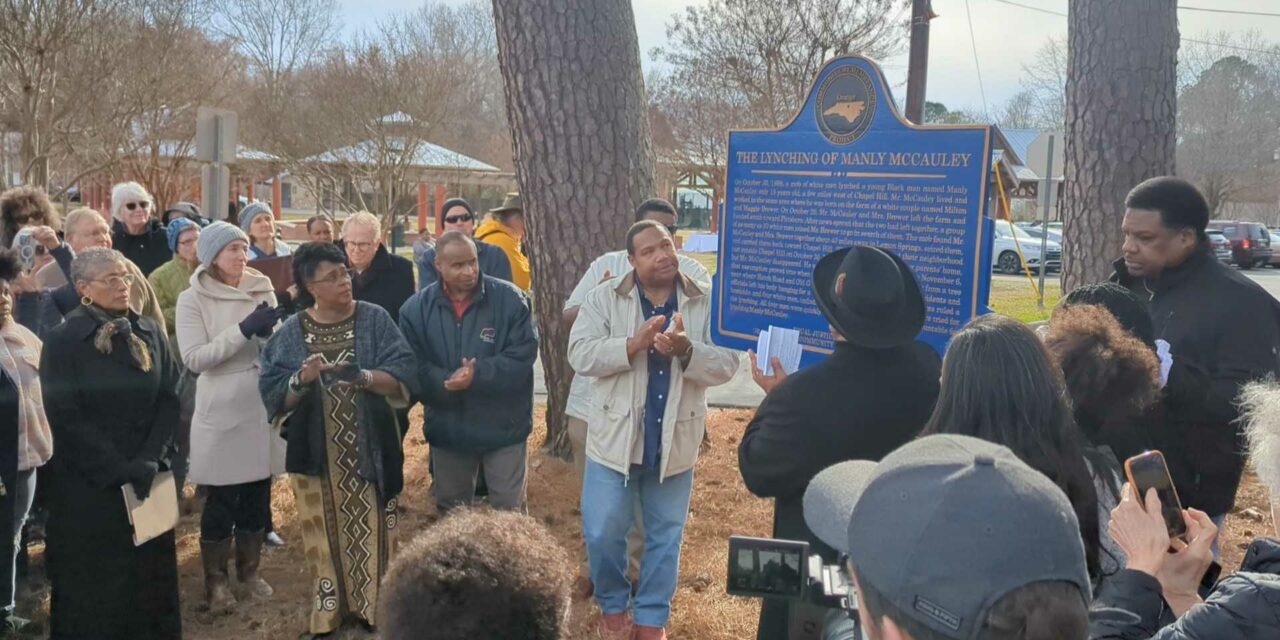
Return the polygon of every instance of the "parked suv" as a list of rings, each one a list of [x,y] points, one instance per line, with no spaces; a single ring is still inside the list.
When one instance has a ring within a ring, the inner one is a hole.
[[[1260,223],[1232,221],[1211,221],[1207,228],[1221,231],[1232,246],[1232,256],[1234,263],[1242,269],[1251,269],[1256,266],[1265,266],[1271,261],[1272,255],[1270,232],[1266,226]]]
[[[1221,231],[1210,229],[1207,232],[1209,243],[1213,250],[1215,257],[1224,264],[1232,264],[1234,261],[1232,248],[1232,244]],[[1280,256],[1280,254],[1275,255]]]

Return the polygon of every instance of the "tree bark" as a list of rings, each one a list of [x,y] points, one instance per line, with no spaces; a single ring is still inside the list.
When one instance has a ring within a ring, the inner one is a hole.
[[[1111,262],[1120,256],[1123,240],[1120,230],[1127,191],[1146,178],[1174,174],[1176,134],[1176,58],[1179,40],[1175,0],[1074,0],[1069,5],[1069,61],[1066,91],[1064,238],[1063,291],[1103,280],[1111,273]]]
[[[518,182],[522,192],[527,231],[525,242],[532,252],[533,294],[540,337],[540,350],[548,391],[546,448],[561,456],[568,452],[564,410],[572,374],[567,359],[568,332],[560,326],[564,300],[595,257],[621,247],[636,204],[654,195],[655,173],[639,49],[631,3],[627,0],[493,0],[499,59],[503,79]]]

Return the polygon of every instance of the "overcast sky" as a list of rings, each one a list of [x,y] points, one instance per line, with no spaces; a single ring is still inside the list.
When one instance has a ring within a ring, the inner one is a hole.
[[[987,101],[993,108],[1018,90],[1022,64],[1049,38],[1066,35],[1066,18],[1018,7],[992,0],[969,0],[980,68]],[[940,15],[931,25],[928,99],[945,103],[950,108],[983,108],[964,0],[933,0],[934,11]],[[701,4],[703,0],[633,0],[640,47],[646,67],[652,65],[648,50],[665,43],[665,23],[688,6]],[[1183,37],[1193,37],[1207,31],[1257,31],[1280,34],[1280,18],[1179,10],[1180,27]],[[411,10],[421,5],[424,0],[340,0],[344,8],[347,28],[352,31],[371,26],[380,18],[393,12]],[[1280,13],[1280,0],[1183,0],[1182,6]],[[897,95],[905,93],[906,56],[880,61]],[[1013,0],[1021,4],[1064,13],[1069,0]],[[438,0],[453,6],[466,0]]]

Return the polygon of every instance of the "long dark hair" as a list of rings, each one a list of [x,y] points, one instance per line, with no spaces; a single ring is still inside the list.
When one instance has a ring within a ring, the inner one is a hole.
[[[1060,370],[1052,363],[1050,356],[1034,332],[1023,323],[995,314],[974,319],[955,335],[943,360],[941,388],[935,409],[922,434],[948,433],[968,435],[1006,446],[1031,467],[1043,473],[1063,490],[1075,510],[1081,531],[1089,574],[1095,578],[1100,575],[1100,537],[1097,493],[1084,458],[1081,434],[1075,425]]]

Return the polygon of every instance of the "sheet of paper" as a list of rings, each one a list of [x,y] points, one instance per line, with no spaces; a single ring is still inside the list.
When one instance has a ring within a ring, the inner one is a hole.
[[[757,367],[764,372],[766,376],[771,375],[771,365],[769,356],[771,327],[760,331],[757,342],[756,349]]]
[[[790,329],[771,325],[767,330],[762,330],[758,338],[757,347],[757,366],[767,375],[773,375],[771,358],[777,358],[782,366],[784,373],[791,374],[798,370],[801,354],[798,330]]]
[[[770,342],[771,356],[777,356],[786,374],[794,374],[798,369],[801,357],[800,337],[799,330],[770,326],[771,335]]]

